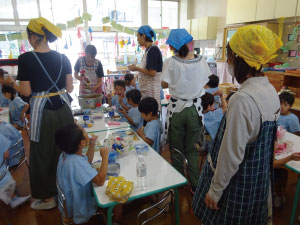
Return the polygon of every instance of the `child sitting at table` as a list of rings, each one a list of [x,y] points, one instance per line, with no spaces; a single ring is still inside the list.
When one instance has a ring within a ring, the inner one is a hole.
[[[126,83],[126,92],[127,92],[134,89],[139,89],[138,82],[137,84],[134,76],[134,75],[130,73],[127,73],[124,77],[124,79]]]
[[[104,184],[107,174],[108,160],[108,155],[109,151],[108,148],[101,148],[100,153],[102,160],[101,166],[99,172],[91,166],[95,151],[95,144],[98,136],[93,136],[90,140],[84,129],[76,124],[70,124],[58,130],[55,135],[55,141],[58,147],[63,151],[60,156],[57,168],[57,180],[58,184],[66,198],[66,204],[68,212],[68,216],[73,218],[74,224],[79,224],[87,222],[96,212],[97,208],[96,200],[92,194],[92,183],[101,186]],[[89,146],[87,153],[84,156],[82,153],[83,147]],[[65,216],[62,208],[59,208],[63,216]]]
[[[205,92],[212,94],[216,93],[219,89],[218,87],[219,83],[219,77],[216,75],[213,74],[208,77],[209,79],[208,83],[205,86],[205,90],[206,88]],[[215,101],[216,105],[217,104],[221,103],[220,98],[218,95],[214,95]]]
[[[2,86],[5,84],[10,84],[14,83],[14,80],[10,77],[6,71],[1,68],[0,69],[0,107],[4,107],[8,106],[9,102],[8,99],[6,99],[2,93]]]
[[[204,126],[206,130],[209,134],[211,138],[213,141],[215,137],[224,114],[227,110],[227,103],[223,94],[222,91],[219,90],[214,94],[220,97],[222,106],[216,109],[214,108],[214,104],[215,100],[213,95],[207,92],[201,97],[203,110],[204,122]]]
[[[142,127],[143,125],[143,119],[140,112],[139,111],[138,106],[141,100],[141,93],[139,90],[135,89],[128,91],[126,94],[127,101],[131,107],[128,112],[125,110],[124,109],[120,110],[121,112],[125,117],[131,125],[134,130],[136,131]]]
[[[13,126],[17,128],[18,129],[23,129],[25,126],[25,114],[29,108],[29,104],[28,104],[21,99],[21,98],[17,96],[16,91],[12,86],[8,85],[3,85],[2,90],[2,92],[5,97],[6,98],[10,100],[9,103],[9,108],[10,120]]]
[[[5,160],[9,160],[9,154],[8,150],[9,148],[12,144],[4,135],[0,133],[0,177],[2,177],[0,180],[0,200],[4,202],[4,203],[8,205],[9,203],[11,208],[15,208],[29,200],[31,196],[20,197],[15,194],[15,189],[16,183],[12,176],[11,177],[10,170],[6,171],[7,163],[6,165]]]
[[[17,143],[18,141],[22,139],[22,135],[21,134],[14,126],[9,123],[8,123],[1,121],[0,122],[0,134],[4,135],[11,143],[11,145],[13,145]],[[11,167],[16,165],[20,163],[21,160],[24,155],[24,147],[23,150],[19,154],[15,155],[20,149],[22,146],[23,148],[23,142],[20,142],[20,144],[15,146],[14,148],[10,149],[9,156],[9,166]]]
[[[121,121],[126,121],[126,118],[122,115],[120,110],[123,109],[127,111],[128,111],[130,107],[128,103],[127,102],[125,94],[126,86],[125,81],[123,80],[115,80],[114,83],[114,89],[115,95],[112,97],[109,93],[108,98],[108,102],[110,106],[115,106],[117,111],[120,114],[121,118],[122,116]]]
[[[138,108],[140,112],[142,117],[147,123],[145,127],[144,126],[140,128],[137,132],[140,137],[151,146],[155,151],[160,152],[160,138],[163,131],[161,122],[158,118],[158,104],[156,100],[151,97],[147,97],[143,99],[142,100],[138,106]]]
[[[285,128],[287,131],[292,133],[300,131],[300,127],[299,120],[297,116],[291,112],[290,113],[290,108],[291,108],[295,100],[294,96],[291,93],[287,92],[283,92],[279,95],[280,103],[280,117],[278,121],[277,120],[278,125],[279,125]]]

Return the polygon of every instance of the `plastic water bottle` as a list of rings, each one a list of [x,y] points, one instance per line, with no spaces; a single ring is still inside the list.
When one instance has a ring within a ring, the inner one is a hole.
[[[137,188],[140,190],[145,190],[146,188],[146,181],[147,169],[146,164],[144,160],[144,156],[140,154],[138,156],[138,161],[136,165],[137,173]]]

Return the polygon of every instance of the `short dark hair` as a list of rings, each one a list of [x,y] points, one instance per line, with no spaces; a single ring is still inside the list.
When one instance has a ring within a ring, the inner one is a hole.
[[[178,50],[178,54],[179,56],[184,58],[185,57],[187,56],[189,52],[189,49],[186,43],[185,45],[184,45]]]
[[[132,103],[139,104],[141,100],[141,92],[139,90],[135,89],[131,90],[126,93],[126,98],[128,99],[130,99],[134,102]]]
[[[279,95],[280,103],[284,103],[285,102],[289,104],[291,106],[294,104],[295,98],[292,94],[286,91],[283,92]]]
[[[127,73],[124,77],[125,82],[128,83],[129,83],[134,79],[134,75],[130,73]]]
[[[5,83],[2,87],[2,92],[3,94],[8,93],[12,94],[11,95],[11,99],[9,100],[14,100],[15,94],[16,96],[16,91],[14,87],[10,85],[6,84]]]
[[[152,38],[150,38],[145,34],[144,33],[145,37],[145,41],[148,42],[153,42]],[[154,36],[154,32],[152,31],[150,31],[150,34],[153,38]],[[139,33],[138,33],[141,37],[143,34]]]
[[[78,150],[80,142],[85,139],[84,136],[82,129],[76,124],[74,123],[67,125],[57,130],[55,134],[55,142],[58,147],[63,151],[69,154],[75,154]]]
[[[218,87],[219,83],[219,77],[216,75],[213,74],[208,77],[209,79],[209,80],[207,84],[210,88],[214,88]]]
[[[151,111],[152,115],[152,116],[156,116],[158,113],[158,104],[156,100],[154,98],[150,97],[145,97],[147,98],[142,99],[140,103],[139,104],[138,108],[140,112],[146,114],[146,115],[150,113]]]
[[[45,38],[47,41],[51,43],[57,40],[57,36],[56,36],[51,32],[44,27],[42,27],[43,32],[44,30],[45,35],[42,35],[34,32],[27,27],[27,33],[28,37],[32,36],[33,35],[38,37],[39,39],[36,41],[39,43]]]
[[[126,88],[126,84],[124,80],[122,80],[118,79],[120,80],[115,80],[114,83],[114,89],[116,86],[120,86],[124,88],[125,90]]]
[[[234,53],[228,43],[227,48],[227,59],[231,58],[233,61],[234,66],[233,71],[234,74],[233,74],[235,78],[240,84],[244,82],[249,74],[253,76],[253,77],[260,76],[261,76],[261,66],[259,70],[258,69],[257,71],[255,67],[250,67],[245,61],[245,60]]]
[[[214,104],[214,96],[211,94],[207,92],[202,96],[201,97],[201,103],[203,110],[203,111],[208,109],[208,105],[209,106]]]
[[[4,74],[8,74],[8,72],[7,72],[1,68],[0,69],[0,77],[3,78],[4,76]]]
[[[97,54],[97,50],[95,46],[93,45],[87,45],[85,49],[85,54],[88,55],[88,54],[92,56],[94,59]]]

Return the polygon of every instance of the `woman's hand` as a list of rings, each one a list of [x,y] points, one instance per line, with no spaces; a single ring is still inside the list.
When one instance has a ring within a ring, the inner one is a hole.
[[[216,202],[212,199],[208,193],[207,193],[205,197],[205,203],[207,208],[214,210],[219,210],[219,209]]]

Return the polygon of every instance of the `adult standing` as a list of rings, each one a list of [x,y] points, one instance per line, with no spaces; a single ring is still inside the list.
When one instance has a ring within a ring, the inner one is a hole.
[[[102,93],[102,77],[104,77],[104,74],[102,65],[100,61],[95,58],[97,54],[97,50],[95,46],[93,45],[87,45],[85,49],[85,56],[79,58],[76,63],[74,69],[75,71],[74,75],[76,79],[80,80],[80,88],[79,93],[80,95],[85,94],[97,93],[100,94]]]
[[[73,89],[71,64],[66,56],[50,49],[47,42],[54,42],[59,37],[61,37],[61,30],[44,18],[40,17],[41,18],[31,19],[27,27],[28,40],[35,51],[25,53],[19,56],[18,63],[18,74],[17,78],[20,82],[20,85],[14,85],[19,93],[26,96],[32,96],[30,102],[31,109],[30,116],[30,166],[29,171],[32,196],[36,200],[31,204],[31,208],[39,210],[52,208],[56,206],[54,198],[57,194],[56,185],[56,170],[60,151],[55,144],[54,135],[57,129],[74,122],[67,92],[71,93]]]
[[[168,128],[167,128],[173,164],[178,170],[182,169],[182,166],[176,164],[177,153],[171,151],[174,147],[183,153],[187,159],[189,164],[189,175],[191,180],[191,184],[194,190],[196,188],[199,177],[198,160],[198,153],[194,146],[203,128],[202,119],[202,114],[201,97],[205,92],[204,87],[208,81],[208,77],[211,73],[209,66],[202,56],[196,56],[192,54],[189,54],[189,49],[187,43],[191,42],[194,38],[184,29],[173,29],[170,33],[167,42],[175,53],[175,56],[167,59],[164,64],[162,75],[162,86],[169,89],[171,96],[170,102],[168,106],[167,119]]]
[[[234,76],[241,85],[240,89],[233,95],[229,102],[228,112],[221,122],[213,147],[209,153],[208,158],[202,171],[192,205],[195,215],[199,217],[204,225],[227,224],[259,225],[267,224],[268,212],[268,199],[274,147],[274,140],[276,133],[276,121],[279,117],[280,111],[280,105],[278,96],[273,86],[269,83],[268,78],[263,76],[261,72],[262,65],[278,55],[274,55],[282,44],[278,36],[266,27],[259,25],[252,25],[239,28],[231,39],[227,48],[227,60],[229,65],[233,67]]]
[[[142,59],[142,67],[138,67],[135,65],[128,66],[128,69],[132,71],[139,71],[139,84],[141,93],[143,98],[148,97],[152,97],[156,99],[158,103],[160,109],[160,101],[161,83],[160,79],[163,65],[162,56],[160,49],[155,45],[153,45],[153,39],[156,40],[156,35],[152,28],[147,25],[139,27],[138,31],[137,38],[139,45],[145,47],[146,49]]]

